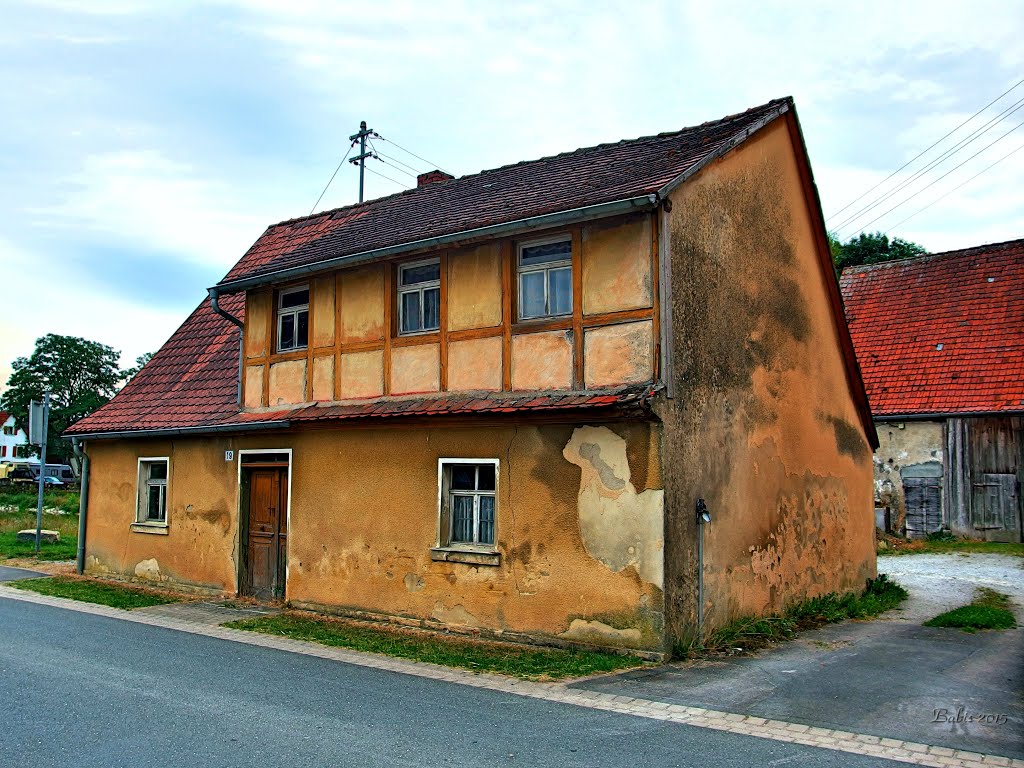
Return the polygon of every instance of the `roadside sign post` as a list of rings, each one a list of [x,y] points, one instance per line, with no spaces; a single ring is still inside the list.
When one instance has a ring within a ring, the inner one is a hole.
[[[50,399],[50,394],[46,393],[41,404],[34,401],[30,402],[29,417],[30,442],[41,447],[40,470],[38,481],[37,514],[37,521],[35,543],[35,552],[39,554],[41,546],[42,517],[44,498],[47,452],[48,422]]]

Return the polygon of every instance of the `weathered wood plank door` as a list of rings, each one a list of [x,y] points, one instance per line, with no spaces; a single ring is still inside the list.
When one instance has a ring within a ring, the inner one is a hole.
[[[906,513],[905,521],[907,538],[922,538],[941,529],[942,525],[941,503],[942,497],[942,480],[938,477],[904,477],[903,481]]]
[[[261,599],[278,599],[284,597],[287,544],[287,521],[288,477],[286,468],[251,469],[249,480],[248,529],[246,549],[246,571],[242,593]]]
[[[970,521],[968,535],[992,541],[1017,542],[1022,541],[1022,526],[1021,483],[1024,476],[1024,419],[1018,416],[972,418],[968,423],[970,474]]]

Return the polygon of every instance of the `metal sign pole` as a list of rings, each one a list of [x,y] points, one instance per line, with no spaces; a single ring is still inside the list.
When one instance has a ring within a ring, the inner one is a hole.
[[[37,521],[35,543],[35,551],[37,555],[40,551],[41,543],[42,519],[46,467],[47,449],[49,407],[50,401],[50,393],[46,393],[43,400],[42,417],[40,472],[38,480]]]

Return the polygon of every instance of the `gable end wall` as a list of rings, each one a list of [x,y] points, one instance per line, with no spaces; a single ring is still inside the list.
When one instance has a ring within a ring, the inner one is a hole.
[[[658,409],[665,423],[663,460],[666,468],[666,608],[669,631],[679,642],[695,636],[697,609],[697,533],[694,510],[697,498],[705,498],[714,520],[705,530],[705,631],[743,616],[773,613],[803,599],[833,591],[860,590],[875,573],[871,449],[850,390],[826,282],[818,257],[812,209],[801,183],[791,114],[775,121],[671,194],[669,254],[672,278],[672,368],[674,399],[662,399]]]

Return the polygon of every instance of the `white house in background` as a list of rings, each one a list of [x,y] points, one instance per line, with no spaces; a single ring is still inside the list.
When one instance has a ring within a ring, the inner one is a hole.
[[[16,422],[12,414],[0,410],[0,449],[0,461],[27,457],[27,436],[25,432]]]

